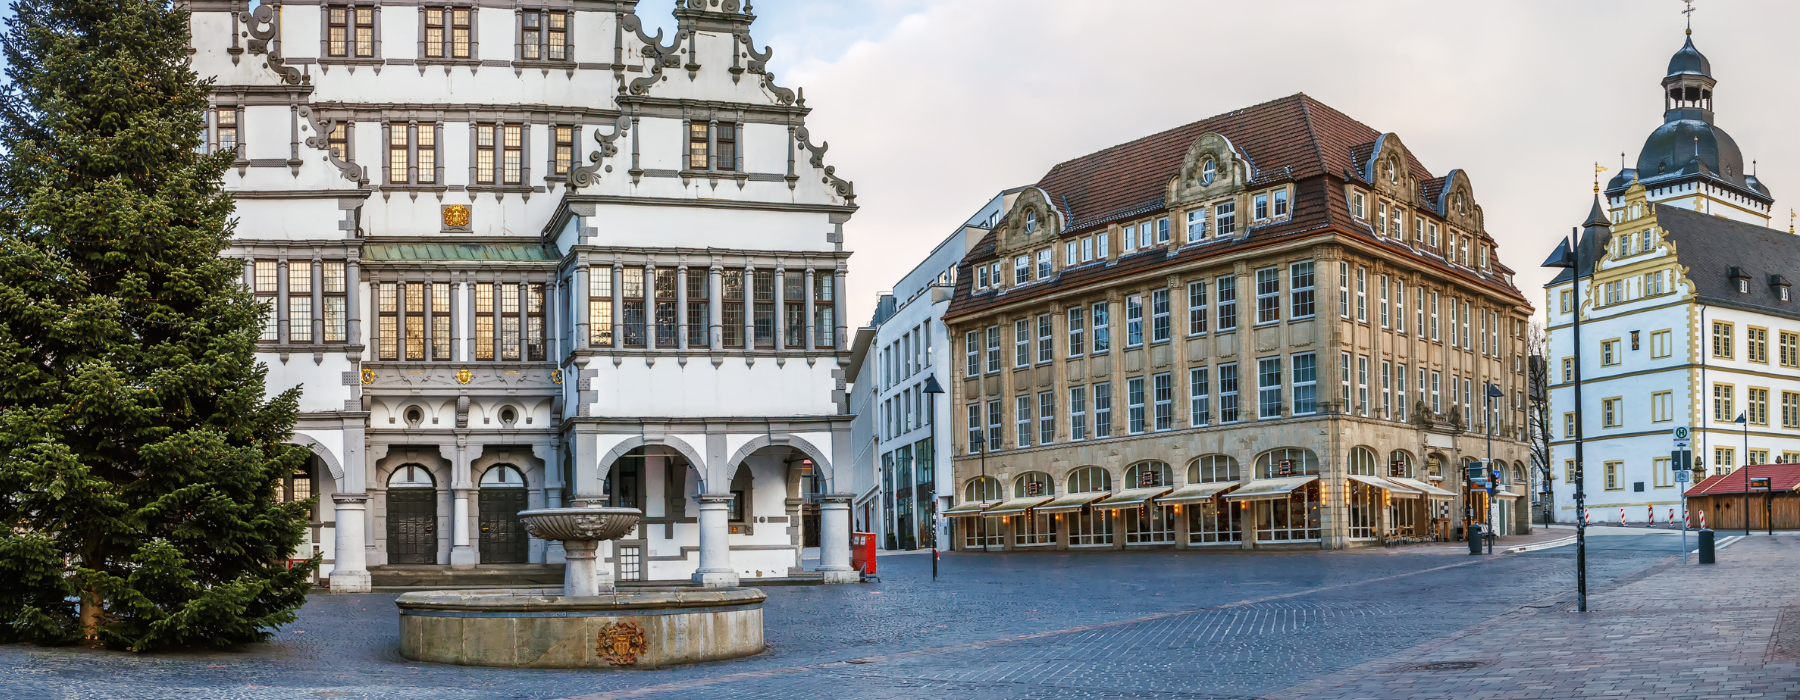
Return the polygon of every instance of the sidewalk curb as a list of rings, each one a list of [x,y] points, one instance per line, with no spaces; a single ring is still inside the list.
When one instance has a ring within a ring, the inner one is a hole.
[[[1574,536],[1564,538],[1509,548],[1502,551],[1503,554],[1508,554],[1521,553],[1553,548],[1574,544],[1578,539]]]

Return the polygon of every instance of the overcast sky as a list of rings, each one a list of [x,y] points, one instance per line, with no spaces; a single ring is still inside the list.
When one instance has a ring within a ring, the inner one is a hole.
[[[1181,124],[1298,92],[1307,93],[1382,132],[1395,132],[1435,175],[1460,167],[1468,171],[1503,262],[1519,271],[1518,286],[1539,306],[1548,272],[1537,267],[1555,241],[1584,219],[1591,201],[1592,163],[1599,161],[1615,175],[1622,150],[1633,163],[1649,132],[1661,123],[1660,79],[1684,36],[1680,0],[1507,0],[1503,2],[1287,0],[753,0],[758,17],[752,36],[775,49],[771,66],[781,85],[806,88],[811,132],[832,144],[826,161],[856,183],[861,210],[849,225],[851,323],[867,323],[876,293],[887,290],[980,205],[1004,188],[1035,182],[1054,164]],[[1694,38],[1718,78],[1717,120],[1736,140],[1777,199],[1780,229],[1800,196],[1800,146],[1792,124],[1800,109],[1800,3],[1784,0],[1697,0]],[[639,14],[666,27],[673,0],[644,0]]]

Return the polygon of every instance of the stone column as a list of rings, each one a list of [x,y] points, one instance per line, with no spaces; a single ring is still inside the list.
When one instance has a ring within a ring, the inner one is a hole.
[[[289,263],[286,257],[278,258],[277,269],[277,290],[276,297],[273,301],[277,308],[277,317],[278,343],[283,345],[290,344],[290,324],[289,305],[287,301],[289,293]],[[286,358],[285,350],[282,356],[284,363]]]
[[[801,291],[805,300],[803,325],[804,331],[804,349],[809,350],[816,350],[816,339],[817,331],[815,327],[816,321],[815,298],[814,290],[816,283],[814,270],[809,265],[804,272],[804,281],[805,289]]]
[[[590,322],[589,313],[590,270],[585,263],[585,255],[580,255],[577,259],[572,278],[571,290],[568,296],[573,306],[574,327],[569,346],[569,351],[588,348],[591,344]]]
[[[846,304],[844,297],[846,290],[845,271],[841,266],[833,272],[833,281],[834,337],[834,349],[840,351],[848,349],[846,337]]]
[[[729,588],[738,586],[739,577],[731,565],[728,544],[729,531],[728,522],[728,511],[732,494],[698,494],[699,556],[699,565],[692,577],[693,581],[707,588]]]
[[[319,345],[325,343],[324,326],[323,285],[323,272],[322,259],[316,251],[310,266],[311,299],[312,315],[311,321],[312,344]]]
[[[366,508],[367,494],[359,493],[335,493],[333,499],[335,510],[334,564],[330,579],[330,593],[364,593],[371,591],[371,577],[367,570],[364,546],[364,519]]]
[[[707,344],[710,349],[716,351],[722,349],[722,268],[716,264],[709,268],[709,293],[708,297],[709,313],[708,325],[709,333]]]
[[[779,264],[775,269],[773,274],[774,278],[775,307],[774,320],[774,349],[779,352],[787,349],[785,333],[786,327],[786,304],[787,296],[785,267]]]
[[[648,263],[644,266],[645,334],[645,349],[650,350],[658,349],[657,333],[660,320],[657,313],[657,298],[655,286],[656,269],[654,263]]]
[[[756,313],[755,267],[747,266],[744,272],[744,350],[746,355],[752,354],[756,349],[755,319]]]
[[[687,276],[688,266],[684,264],[676,267],[676,327],[677,347],[682,350],[688,350],[693,340],[688,334],[688,285]]]
[[[360,265],[356,260],[348,260],[346,264],[346,274],[347,340],[348,344],[354,345],[362,343],[361,324]]]
[[[850,566],[850,517],[849,506],[854,494],[829,494],[815,497],[820,509],[820,562],[818,570],[824,574],[824,581],[828,584],[860,582],[860,573]]]
[[[453,569],[472,569],[476,563],[476,554],[470,544],[469,510],[469,498],[472,487],[470,479],[469,456],[465,446],[460,441],[455,447],[452,478],[453,508],[451,525],[452,537],[452,546],[450,560]]]

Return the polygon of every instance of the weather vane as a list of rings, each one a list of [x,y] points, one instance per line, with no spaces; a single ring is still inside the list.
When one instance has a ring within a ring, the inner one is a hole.
[[[1593,185],[1595,194],[1599,194],[1600,190],[1598,180],[1599,174],[1608,170],[1608,168],[1602,166],[1596,161],[1594,164],[1594,183]]]
[[[1686,33],[1691,36],[1692,32],[1691,26],[1692,24],[1692,15],[1695,9],[1693,5],[1694,0],[1683,0],[1687,7],[1681,12],[1686,16],[1687,22],[1687,28]]]

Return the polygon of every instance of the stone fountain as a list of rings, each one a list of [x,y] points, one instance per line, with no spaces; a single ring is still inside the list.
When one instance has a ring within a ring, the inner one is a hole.
[[[577,499],[576,507],[527,510],[518,514],[532,536],[562,543],[568,561],[563,589],[501,589],[405,593],[396,600],[401,616],[401,654],[411,660],[467,665],[538,668],[656,667],[747,656],[763,651],[762,592],[755,589],[635,588],[629,592],[616,592],[610,569],[596,564],[599,543],[623,538],[637,526],[643,514],[638,509],[606,507]]]

